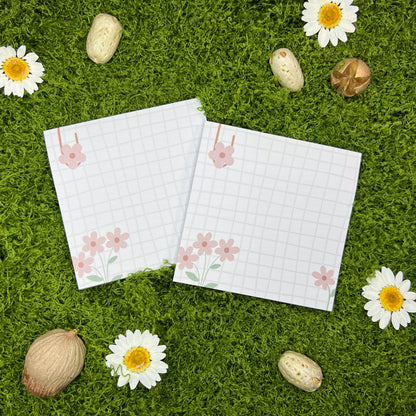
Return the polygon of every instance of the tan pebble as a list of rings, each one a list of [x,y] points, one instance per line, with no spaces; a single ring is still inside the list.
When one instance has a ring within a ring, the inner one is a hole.
[[[122,26],[118,20],[114,16],[107,14],[99,14],[94,19],[88,34],[86,44],[86,50],[89,57],[92,61],[98,64],[107,63],[113,56],[117,48],[122,35]]]
[[[280,48],[273,52],[269,61],[272,72],[276,76],[279,83],[285,88],[293,92],[298,92],[304,87],[304,79],[302,71],[296,58],[290,50],[286,48]]]
[[[323,377],[322,371],[318,364],[303,354],[291,351],[286,351],[279,360],[278,367],[282,375],[288,382],[305,391],[310,392],[317,390],[321,385]]]

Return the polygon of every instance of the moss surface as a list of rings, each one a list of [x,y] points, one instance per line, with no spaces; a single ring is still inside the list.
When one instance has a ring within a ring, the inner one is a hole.
[[[414,196],[416,181],[415,62],[416,4],[410,0],[355,0],[359,8],[356,30],[345,43],[320,49],[316,36],[308,38],[303,33],[302,1],[184,0],[115,1],[7,0],[0,3],[0,45],[27,45],[27,51],[35,51],[46,70],[38,92],[24,98],[0,96],[0,414],[9,415],[400,415],[416,415],[416,323],[397,332],[390,326],[383,331],[366,316],[361,290],[368,276],[383,265],[404,273],[416,289],[416,217]],[[362,167],[333,312],[326,312],[173,283],[173,266],[137,273],[122,281],[78,292],[41,131],[46,129],[195,97],[199,97],[209,120],[362,152]],[[86,365],[78,378],[56,397],[41,400],[28,394],[20,381],[25,355],[33,340],[48,330],[56,328],[77,328],[87,347]],[[110,343],[127,329],[149,329],[165,343],[169,370],[154,389],[118,387],[103,362]],[[117,16],[125,30],[114,59],[104,65],[96,65],[86,57],[85,40],[93,17],[103,11]],[[287,349],[303,352],[321,365],[324,375],[323,386],[315,393],[304,393],[286,382],[277,370],[278,357]],[[363,59],[372,70],[372,81],[364,94],[344,100],[330,87],[329,74],[336,63],[347,56]],[[290,48],[297,57],[305,75],[305,87],[297,94],[290,93],[276,84],[267,62],[271,52],[280,47]]]

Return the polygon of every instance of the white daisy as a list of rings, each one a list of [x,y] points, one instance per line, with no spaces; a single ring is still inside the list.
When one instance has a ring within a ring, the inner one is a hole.
[[[377,270],[374,278],[367,279],[369,285],[363,287],[362,295],[369,300],[364,307],[367,311],[367,315],[371,317],[373,322],[379,321],[379,326],[382,330],[388,325],[391,319],[393,326],[397,331],[401,326],[406,327],[411,320],[409,313],[416,313],[416,293],[409,291],[411,284],[410,280],[403,280],[403,273],[400,271],[395,278],[391,269],[382,266],[381,272]]]
[[[10,46],[4,47],[5,46],[0,47],[0,88],[4,87],[4,94],[7,95],[13,94],[22,98],[25,90],[30,94],[39,89],[38,88],[37,83],[42,83],[42,78],[41,77],[44,71],[44,67],[40,62],[36,62],[38,57],[33,51],[25,55],[26,51],[26,47],[23,45],[16,50]]]
[[[119,377],[117,384],[120,387],[129,383],[131,389],[135,389],[139,382],[149,389],[154,386],[161,380],[159,374],[166,373],[168,365],[162,361],[165,357],[164,351],[167,347],[159,344],[160,338],[156,335],[152,335],[147,329],[143,333],[137,329],[134,333],[127,329],[126,336],[120,334],[115,341],[115,345],[109,345],[109,349],[114,353],[106,356],[106,366],[111,368],[111,376],[118,375]]]
[[[325,47],[329,41],[336,47],[338,43],[338,39],[344,42],[348,41],[346,33],[351,33],[355,31],[355,27],[353,24],[357,19],[356,12],[360,9],[356,6],[352,6],[353,0],[310,0],[305,2],[301,20],[305,22],[304,29],[306,35],[310,36],[318,33],[318,42],[321,47]]]

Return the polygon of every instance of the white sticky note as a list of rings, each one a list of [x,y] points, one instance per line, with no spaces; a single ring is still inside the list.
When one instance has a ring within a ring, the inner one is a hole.
[[[361,154],[350,151],[293,139],[214,123],[205,122],[198,158],[173,281],[326,310],[332,309],[360,168]]]
[[[52,173],[77,282],[79,289],[86,288],[124,278],[129,274],[147,268],[156,269],[165,261],[175,263],[187,204],[205,117],[199,109],[201,105],[198,98],[180,102],[85,122],[45,131],[44,136]]]

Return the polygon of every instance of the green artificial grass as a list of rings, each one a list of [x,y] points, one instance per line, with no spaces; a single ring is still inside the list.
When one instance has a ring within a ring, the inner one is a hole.
[[[415,62],[416,4],[411,0],[355,0],[360,9],[355,33],[348,35],[348,42],[320,49],[316,36],[305,37],[301,17],[303,1],[183,0],[116,1],[8,0],[0,2],[0,45],[27,45],[27,50],[36,52],[45,68],[44,81],[33,95],[22,98],[0,95],[0,414],[5,415],[352,415],[416,415],[416,322],[396,332],[391,325],[383,331],[367,317],[361,292],[367,277],[383,266],[402,272],[416,291],[416,217],[414,196],[416,181]],[[358,187],[332,313],[201,288],[173,283],[173,264],[154,271],[141,271],[121,281],[81,291],[77,289],[49,165],[42,130],[186,99],[199,97],[209,120],[361,152],[363,156]],[[25,355],[33,339],[54,328],[77,329],[87,348],[85,366],[79,377],[56,397],[41,399],[27,393],[21,381]],[[115,338],[128,329],[151,330],[167,347],[165,361],[170,367],[154,389],[117,387],[103,360]],[[85,54],[85,39],[94,16],[102,11],[115,15],[125,28],[115,57],[105,65],[95,65]],[[280,355],[288,349],[304,353],[320,364],[325,378],[320,390],[308,394],[287,383],[276,368]],[[373,72],[369,88],[360,95],[346,100],[331,88],[328,75],[337,62],[346,57],[361,57]],[[276,84],[268,64],[269,55],[280,46],[290,48],[297,57],[305,75],[305,87],[298,93],[290,93]]]

